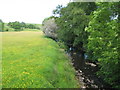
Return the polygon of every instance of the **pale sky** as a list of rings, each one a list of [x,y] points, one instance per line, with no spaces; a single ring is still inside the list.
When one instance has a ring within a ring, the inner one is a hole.
[[[13,22],[14,21],[18,21],[23,22],[21,21],[28,23],[36,23],[41,24],[44,19],[44,18],[48,17],[52,15],[52,11],[56,8],[56,6],[60,4],[61,6],[61,4],[65,6],[70,0],[0,0],[0,20],[1,18],[3,22],[9,22],[9,21]]]

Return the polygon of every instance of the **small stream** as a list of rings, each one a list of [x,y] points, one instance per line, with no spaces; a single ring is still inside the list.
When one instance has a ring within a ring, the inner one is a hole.
[[[86,89],[87,90],[87,88],[96,88],[100,90],[101,90],[102,87],[102,90],[107,90],[105,89],[110,90],[115,90],[113,89],[112,89],[110,85],[106,84],[101,78],[96,75],[96,73],[99,69],[97,65],[93,63],[86,61],[83,59],[82,58],[80,54],[76,54],[75,52],[71,52],[66,54],[70,57],[71,61],[72,59],[72,64],[74,67],[76,71],[76,74],[77,78],[79,81],[81,85],[81,87]]]

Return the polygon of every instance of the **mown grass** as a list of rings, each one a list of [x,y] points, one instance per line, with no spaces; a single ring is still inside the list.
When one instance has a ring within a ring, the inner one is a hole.
[[[28,32],[23,31],[21,32],[3,32],[3,38],[2,36],[3,41],[2,46],[3,44],[2,51],[2,87],[5,88],[75,88],[79,87],[78,81],[76,80],[75,75],[75,71],[70,63],[70,62],[66,56],[65,55],[63,51],[62,52],[57,44],[57,43],[52,40],[48,38],[45,38],[42,32],[36,32],[26,31]]]

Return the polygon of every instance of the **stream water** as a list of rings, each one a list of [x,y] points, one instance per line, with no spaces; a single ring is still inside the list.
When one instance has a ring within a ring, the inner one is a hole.
[[[100,90],[102,89],[103,90],[107,90],[105,89],[110,90],[116,90],[112,88],[111,87],[110,85],[105,83],[101,78],[96,75],[96,73],[99,69],[97,65],[93,63],[86,61],[83,59],[82,59],[81,55],[79,55],[74,52],[69,52],[71,53],[67,53],[69,57],[70,57],[72,61],[72,65],[73,65],[76,71],[76,74],[77,78],[79,81],[81,85],[81,87],[87,90],[87,88],[96,88]]]

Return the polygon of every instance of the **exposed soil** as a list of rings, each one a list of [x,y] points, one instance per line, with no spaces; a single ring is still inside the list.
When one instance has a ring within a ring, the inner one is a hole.
[[[110,85],[106,84],[101,78],[96,75],[96,73],[99,69],[97,65],[93,63],[83,60],[80,55],[78,55],[75,53],[70,53],[68,54],[72,61],[72,63],[76,71],[76,75],[83,89],[84,87],[86,90],[90,88],[96,88],[100,90],[102,89],[103,90],[107,90],[105,89],[109,90],[113,90]]]

